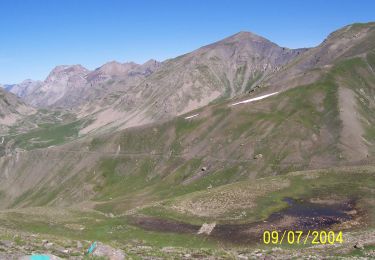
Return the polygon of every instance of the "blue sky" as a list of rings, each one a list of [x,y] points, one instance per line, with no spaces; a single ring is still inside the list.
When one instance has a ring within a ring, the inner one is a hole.
[[[110,60],[143,62],[151,58],[162,60],[177,56],[241,31],[251,31],[267,38],[282,46],[293,48],[314,46],[320,43],[330,32],[350,23],[375,21],[375,1],[325,1],[321,0],[315,1],[289,1],[183,0],[135,1],[116,0],[0,0],[0,84],[16,83],[28,78],[43,80],[54,66],[62,64],[81,64],[91,70]]]

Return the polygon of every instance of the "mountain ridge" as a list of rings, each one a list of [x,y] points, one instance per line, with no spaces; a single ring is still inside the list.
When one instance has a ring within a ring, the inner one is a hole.
[[[350,25],[333,32],[321,44],[314,48],[290,49],[280,46],[260,36],[250,32],[240,32],[221,40],[175,58],[166,60],[161,63],[151,60],[141,65],[132,62],[120,63],[115,61],[109,62],[91,72],[79,67],[75,67],[81,74],[63,82],[44,85],[38,90],[50,89],[44,92],[32,91],[37,96],[44,95],[41,99],[43,106],[68,108],[74,110],[79,117],[90,117],[93,123],[83,133],[90,132],[102,128],[117,128],[121,129],[162,120],[166,120],[206,105],[212,102],[234,98],[255,91],[259,93],[284,90],[299,85],[304,85],[318,80],[335,60],[342,56],[342,43],[336,43],[344,39],[347,49],[366,40],[371,33],[372,23]],[[37,103],[33,97],[23,97],[35,106]],[[59,70],[70,69],[74,75],[75,68],[64,66]],[[58,88],[68,89],[59,94]],[[366,44],[371,46],[371,41]]]

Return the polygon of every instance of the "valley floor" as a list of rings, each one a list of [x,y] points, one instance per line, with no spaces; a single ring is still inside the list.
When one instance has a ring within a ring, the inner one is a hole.
[[[144,206],[131,209],[124,214],[118,214],[110,209],[111,200],[91,203],[85,203],[72,207],[32,207],[0,211],[0,259],[17,259],[24,256],[36,254],[47,254],[56,257],[74,259],[129,259],[295,259],[303,258],[326,259],[365,258],[370,259],[375,257],[375,223],[374,219],[375,197],[372,174],[375,168],[368,166],[337,168],[300,172],[292,172],[282,176],[268,177],[259,180],[238,182],[161,201],[152,202]],[[264,244],[262,234],[266,231],[302,230],[306,232],[310,230],[343,232],[343,242],[331,244]],[[198,234],[202,224],[216,222],[213,229],[205,234]],[[97,246],[96,253],[87,255],[87,250],[96,240]],[[204,206],[206,202],[210,203],[209,211],[202,212],[198,209]],[[318,185],[320,190],[314,189],[314,185]],[[236,218],[238,211],[243,215]]]

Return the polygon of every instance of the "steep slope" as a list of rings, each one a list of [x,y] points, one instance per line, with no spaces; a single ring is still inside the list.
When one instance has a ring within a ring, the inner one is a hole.
[[[272,87],[274,89],[286,89],[297,86],[311,83],[319,79],[334,63],[348,58],[362,55],[366,55],[367,52],[373,50],[375,46],[375,23],[369,23],[365,24],[354,24],[346,26],[330,34],[319,46],[310,49],[276,73],[268,77],[262,84],[263,85]]]
[[[104,98],[114,101],[105,109],[96,115],[97,120],[86,130],[89,131],[116,121],[114,126],[128,127],[170,118],[205,105],[215,100],[230,98],[250,90],[255,87],[257,82],[265,76],[278,70],[285,64],[306,50],[305,49],[293,50],[281,47],[257,35],[247,32],[241,32],[223,40],[170,60],[163,62],[162,66],[139,85],[128,86],[125,93],[120,93],[119,99],[113,100],[108,95]],[[94,111],[95,105],[84,107],[84,111]]]
[[[76,142],[41,150],[33,150],[0,159],[0,169],[7,177],[2,178],[0,186],[4,194],[8,194],[1,202],[4,207],[34,205],[65,205],[75,202],[92,199],[101,201],[116,199],[117,204],[108,203],[120,211],[139,205],[138,196],[146,200],[160,199],[206,189],[210,184],[214,187],[238,181],[277,175],[296,170],[327,168],[342,165],[361,165],[374,162],[374,102],[375,75],[371,70],[375,65],[372,52],[365,58],[355,58],[341,62],[331,68],[329,72],[322,80],[309,85],[298,87],[258,101],[232,106],[238,99],[210,105],[167,122],[142,126],[96,136],[88,136]],[[343,111],[350,111],[349,115],[360,115],[355,128],[342,118]],[[340,92],[344,87],[355,93],[351,102],[343,102]],[[365,146],[351,147],[357,137],[365,142]],[[350,87],[340,85],[341,80],[346,81]],[[350,80],[364,83],[350,85]],[[84,193],[81,184],[85,182]],[[363,131],[356,132],[357,126]]]
[[[150,77],[137,88],[141,91],[140,99],[149,101],[142,107],[152,106],[152,111],[145,112],[158,117],[180,114],[208,103],[218,98],[229,98],[249,90],[253,87],[257,80],[268,74],[278,70],[283,65],[305,50],[293,50],[282,48],[271,42],[257,35],[247,32],[242,32],[215,43],[201,48],[195,51],[171,60],[166,61],[162,69]],[[119,108],[128,108],[126,102],[122,102],[116,106]]]
[[[80,65],[76,65],[68,66],[64,65],[62,66],[58,66],[53,69],[41,86],[28,95],[23,97],[26,102],[34,106],[43,107],[47,107],[55,104],[59,101],[67,105],[73,101],[69,100],[60,101],[65,97],[66,93],[74,91],[77,92],[76,95],[80,95],[79,90],[83,88],[86,83],[85,76],[89,71],[85,68]]]
[[[338,63],[335,69],[338,76],[335,78],[338,89],[338,94],[340,110],[340,117],[342,124],[342,133],[340,137],[340,142],[341,148],[344,157],[349,158],[363,159],[374,153],[375,134],[375,112],[374,114],[375,105],[375,44],[373,50],[363,54],[359,57],[348,59]]]
[[[330,34],[326,40],[318,46],[309,50],[301,55],[296,59],[292,61],[281,70],[270,76],[260,84],[265,87],[258,92],[267,91],[265,92],[285,90],[302,85],[311,84],[318,81],[325,80],[330,77],[329,81],[332,87],[337,89],[336,96],[337,94],[340,110],[339,117],[341,121],[343,129],[340,139],[342,153],[341,156],[349,158],[364,159],[369,155],[368,148],[372,147],[373,141],[371,132],[374,119],[371,112],[374,107],[374,68],[373,70],[375,43],[375,23],[368,23],[366,24],[357,24],[349,25]]]
[[[0,89],[0,131],[2,132],[10,126],[11,126],[16,123],[17,120],[27,115],[34,113],[36,111],[32,108],[27,106],[22,102],[14,95],[6,92],[6,91],[1,88]]]
[[[75,104],[74,108],[78,111],[80,111],[82,106],[87,109],[88,108],[95,110],[110,105],[122,95],[128,91],[128,89],[138,85],[150,75],[161,67],[163,64],[155,60],[150,60],[141,65],[133,63],[119,63],[114,61],[105,64],[87,75],[88,86],[83,94],[79,103]]]

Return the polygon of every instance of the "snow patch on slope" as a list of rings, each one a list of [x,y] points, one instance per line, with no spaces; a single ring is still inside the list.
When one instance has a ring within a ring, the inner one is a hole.
[[[249,99],[235,103],[234,103],[229,106],[235,106],[241,104],[249,103],[251,102],[260,100],[277,94],[280,92],[274,92],[269,94],[268,94],[254,98]]]

